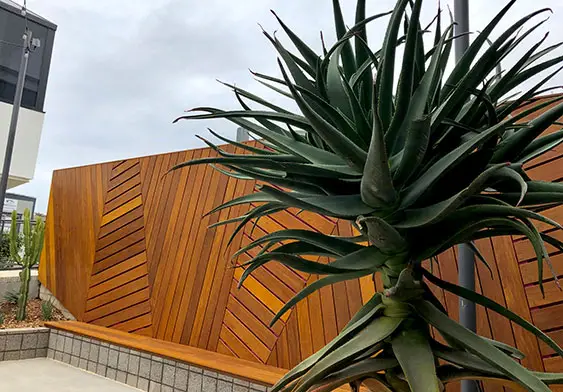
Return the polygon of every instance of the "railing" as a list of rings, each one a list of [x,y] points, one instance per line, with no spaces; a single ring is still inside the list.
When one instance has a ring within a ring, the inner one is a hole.
[[[12,220],[10,215],[4,214],[0,217],[0,233],[8,233],[10,230],[11,226],[11,222]],[[17,219],[16,223],[17,227],[19,233],[21,233],[23,229],[23,219]],[[35,221],[31,221],[32,228],[35,224]]]

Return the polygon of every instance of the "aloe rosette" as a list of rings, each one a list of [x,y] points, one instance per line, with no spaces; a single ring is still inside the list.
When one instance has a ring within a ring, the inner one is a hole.
[[[533,223],[541,222],[561,230],[561,226],[541,213],[563,203],[563,184],[532,180],[522,166],[563,142],[563,131],[543,133],[563,115],[563,96],[538,99],[561,67],[563,56],[555,56],[560,44],[544,47],[544,39],[525,47],[549,10],[544,8],[523,17],[492,39],[494,30],[516,1],[510,1],[474,39],[461,60],[449,68],[455,38],[452,21],[446,26],[440,11],[428,27],[420,24],[422,1],[399,0],[392,11],[366,17],[365,0],[357,0],[355,25],[346,27],[338,0],[333,0],[337,42],[315,53],[274,13],[297,52],[291,52],[274,36],[264,32],[279,56],[280,77],[254,73],[256,80],[297,104],[297,114],[243,89],[230,85],[242,107],[239,111],[200,106],[179,119],[226,119],[252,133],[257,143],[239,143],[214,133],[216,137],[245,151],[235,155],[206,140],[219,156],[181,163],[175,169],[198,164],[211,164],[226,175],[260,182],[260,189],[216,207],[212,212],[248,202],[255,206],[242,216],[219,224],[238,224],[233,236],[247,223],[291,207],[348,221],[357,229],[357,237],[341,237],[305,230],[288,229],[271,232],[240,249],[237,254],[260,246],[260,253],[245,264],[241,283],[257,268],[274,261],[306,273],[323,275],[288,301],[272,322],[313,291],[329,284],[379,273],[386,289],[372,297],[333,341],[294,368],[274,386],[273,391],[328,391],[345,384],[362,385],[374,391],[441,391],[445,384],[461,379],[494,380],[516,389],[549,392],[548,385],[563,383],[563,375],[530,371],[516,361],[524,355],[514,347],[478,336],[451,319],[428,287],[428,282],[503,315],[536,336],[562,356],[563,350],[548,336],[520,316],[487,297],[442,280],[420,265],[459,243],[466,243],[474,249],[478,261],[487,264],[473,242],[482,238],[523,234],[532,244],[537,257],[539,284],[543,291],[543,264],[551,266],[545,243],[563,251],[563,244],[552,232],[540,232]],[[386,33],[376,51],[368,44],[367,25],[388,20]],[[500,73],[494,72],[501,61],[521,47],[527,48],[511,67]],[[430,334],[431,325],[442,335],[446,344],[439,343]],[[328,256],[329,263],[312,262],[310,256]]]

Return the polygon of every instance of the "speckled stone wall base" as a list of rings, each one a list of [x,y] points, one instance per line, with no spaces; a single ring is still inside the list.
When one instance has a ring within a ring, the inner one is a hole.
[[[268,388],[264,385],[256,384],[212,371],[207,370],[181,362],[111,344],[63,331],[52,329],[48,346],[47,357],[88,371],[99,375],[148,392],[268,392]]]
[[[10,329],[0,330],[0,361],[26,359],[41,357],[46,357],[50,333],[48,328],[20,328],[18,329]]]

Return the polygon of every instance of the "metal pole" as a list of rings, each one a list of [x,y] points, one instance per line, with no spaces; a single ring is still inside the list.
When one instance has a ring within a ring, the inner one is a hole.
[[[456,23],[455,28],[455,35],[463,34],[469,32],[469,4],[468,0],[454,0],[454,19]],[[460,60],[470,44],[469,40],[469,36],[470,35],[466,34],[462,36],[455,39],[455,56],[456,62]]]
[[[458,248],[459,252],[458,267],[458,281],[460,286],[473,291],[475,290],[475,256],[471,248],[466,244],[461,244]],[[469,32],[469,0],[454,0],[454,18],[456,23],[455,30],[455,34],[457,35]],[[474,332],[476,331],[476,312],[475,303],[466,300],[460,297],[459,302],[459,312],[460,324]],[[455,40],[455,50],[456,62],[460,60],[469,46],[469,35],[465,34]],[[477,383],[472,380],[463,380],[461,383],[461,392],[477,392]]]
[[[23,37],[23,43],[22,52],[17,82],[11,117],[4,159],[0,181],[0,198],[3,208],[8,182],[9,172],[11,164],[19,114],[22,98],[30,50],[32,32],[26,28]]]

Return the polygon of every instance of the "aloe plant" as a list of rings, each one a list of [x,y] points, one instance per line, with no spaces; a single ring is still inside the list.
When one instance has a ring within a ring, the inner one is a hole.
[[[12,215],[10,233],[10,252],[13,260],[22,267],[20,274],[20,288],[17,299],[17,306],[16,319],[20,321],[25,320],[26,316],[26,310],[28,299],[31,274],[31,268],[38,264],[43,246],[44,232],[44,223],[39,216],[32,228],[30,210],[26,208],[23,215],[23,237],[20,242],[23,242],[23,254],[20,253],[19,245],[20,241],[20,234],[18,230],[17,215],[16,210],[12,211]]]
[[[442,280],[421,266],[423,262],[458,244],[468,243],[485,263],[472,241],[495,236],[524,235],[532,244],[538,259],[539,284],[543,291],[543,262],[552,267],[544,243],[563,251],[563,245],[552,232],[540,233],[533,222],[542,222],[561,230],[561,225],[541,214],[546,209],[563,204],[563,184],[532,180],[522,165],[563,142],[563,131],[541,135],[563,115],[563,95],[536,101],[551,78],[559,71],[563,56],[553,57],[560,44],[543,48],[543,40],[532,44],[510,68],[499,74],[493,71],[502,60],[528,42],[524,40],[544,22],[545,8],[524,16],[493,38],[493,32],[516,1],[510,1],[474,39],[461,60],[449,71],[453,41],[453,22],[445,23],[440,12],[428,27],[420,22],[422,1],[399,0],[392,11],[366,17],[365,0],[357,0],[355,21],[351,28],[346,27],[338,0],[333,0],[337,42],[317,53],[274,14],[296,50],[292,53],[275,36],[263,32],[277,52],[281,77],[254,73],[257,80],[299,106],[296,114],[246,90],[228,84],[243,108],[236,111],[201,106],[179,119],[226,119],[255,135],[255,145],[239,143],[212,132],[214,136],[245,151],[234,155],[206,140],[219,156],[181,163],[173,169],[208,163],[230,177],[260,181],[257,191],[229,201],[211,212],[251,202],[255,206],[242,216],[221,223],[238,223],[231,240],[246,223],[291,207],[349,221],[359,232],[353,239],[296,229],[273,231],[240,249],[234,256],[260,246],[260,253],[245,264],[240,284],[256,269],[273,260],[305,273],[323,275],[285,304],[272,323],[306,296],[326,285],[379,273],[386,289],[372,297],[333,341],[294,368],[274,386],[273,391],[330,390],[348,383],[357,388],[361,383],[373,391],[441,391],[444,385],[460,379],[493,380],[532,391],[549,391],[549,384],[563,384],[563,375],[530,371],[513,359],[524,356],[518,349],[477,335],[452,320],[428,287],[428,282],[503,315],[539,338],[562,356],[563,350],[547,335],[515,313],[484,296]],[[368,45],[367,25],[388,20],[387,30],[380,46]],[[549,73],[517,93],[524,83],[548,69]],[[448,344],[439,343],[429,333],[432,325]],[[311,261],[310,255],[329,256],[328,264]],[[403,52],[402,62],[396,61],[398,50]]]

